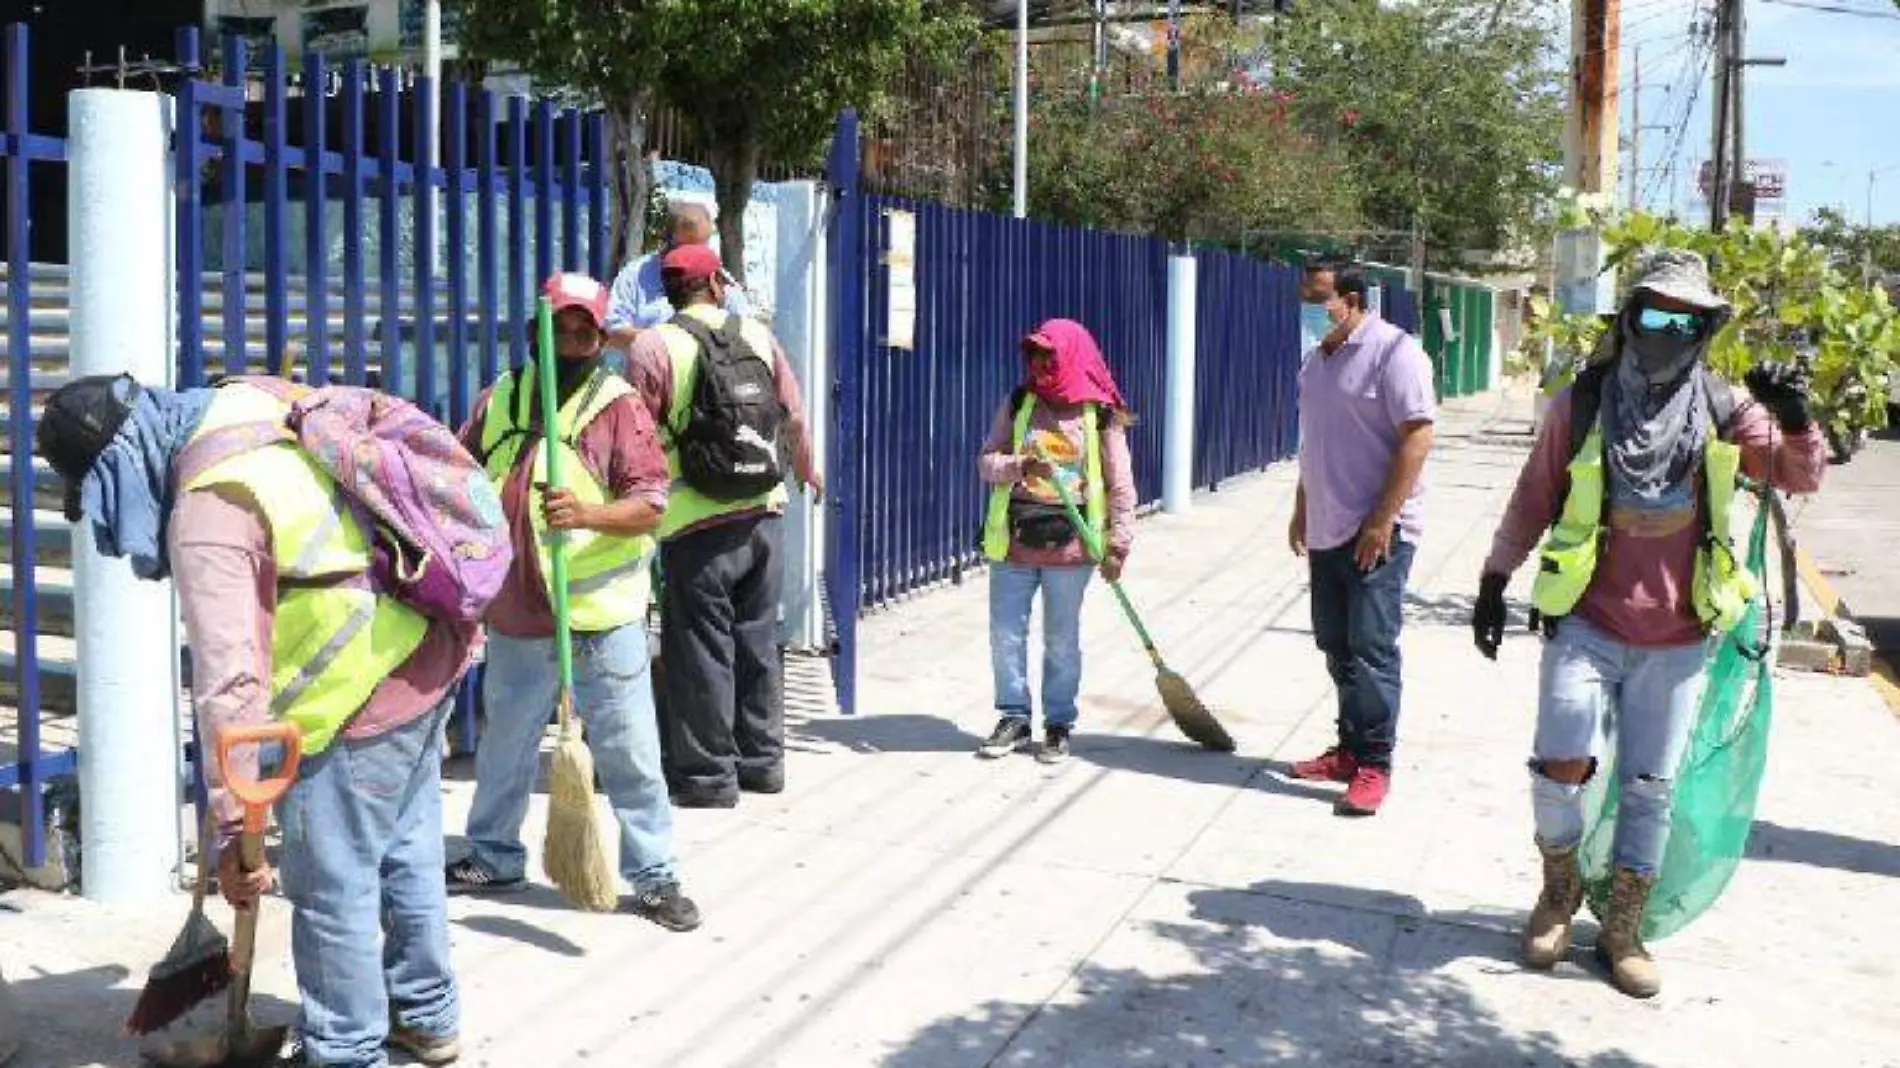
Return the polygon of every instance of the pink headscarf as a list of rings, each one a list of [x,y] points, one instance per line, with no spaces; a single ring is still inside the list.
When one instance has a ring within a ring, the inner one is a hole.
[[[1051,351],[1054,355],[1047,368],[1039,372],[1032,370],[1026,386],[1040,398],[1052,404],[1073,405],[1093,402],[1116,408],[1127,407],[1095,339],[1081,323],[1067,319],[1050,319],[1024,338],[1025,344],[1033,343]]]

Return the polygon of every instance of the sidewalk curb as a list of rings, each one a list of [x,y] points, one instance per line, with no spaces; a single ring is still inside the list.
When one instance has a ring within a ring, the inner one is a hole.
[[[1804,547],[1797,545],[1795,551],[1799,576],[1829,616],[1853,620],[1853,613],[1835,590],[1816,562]],[[1866,678],[1892,713],[1900,717],[1900,679],[1884,658],[1876,654],[1872,661],[1872,669]]]

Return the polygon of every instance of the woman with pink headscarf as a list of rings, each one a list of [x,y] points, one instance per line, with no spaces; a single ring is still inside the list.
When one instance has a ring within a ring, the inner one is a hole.
[[[1086,589],[1096,566],[1110,579],[1119,578],[1130,550],[1137,497],[1126,431],[1133,419],[1094,338],[1079,322],[1053,318],[1022,340],[1026,379],[1000,406],[979,461],[980,476],[992,489],[983,531],[983,548],[991,563],[990,586],[992,659],[999,721],[978,755],[998,759],[1029,745],[1033,707],[1028,678],[1028,626],[1036,593],[1043,593],[1044,665],[1042,676],[1044,740],[1036,755],[1045,764],[1067,758],[1081,681],[1080,614]],[[1092,527],[1104,534],[1105,558],[1094,561],[1062,508],[1053,480],[1063,479]]]

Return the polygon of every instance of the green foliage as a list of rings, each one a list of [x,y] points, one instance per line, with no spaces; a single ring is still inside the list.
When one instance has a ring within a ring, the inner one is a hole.
[[[1878,275],[1900,278],[1900,225],[1871,227],[1853,224],[1836,208],[1823,208],[1816,212],[1812,223],[1802,231],[1804,237],[1829,251],[1833,264],[1846,273],[1858,275],[1869,268]]]
[[[1552,5],[1534,0],[1473,4],[1467,0],[1420,0],[1403,4],[1360,2],[1306,4],[1294,16],[1276,19],[1265,49],[1274,61],[1273,86],[1291,93],[1304,128],[1344,145],[1364,192],[1365,215],[1374,227],[1408,231],[1416,217],[1425,227],[1428,250],[1435,260],[1451,259],[1464,250],[1503,250],[1529,237],[1556,186],[1563,124],[1563,72],[1554,62]]]
[[[1832,264],[1828,251],[1800,235],[1785,237],[1773,230],[1734,227],[1717,234],[1644,212],[1615,217],[1599,206],[1570,204],[1564,209],[1566,219],[1600,223],[1607,249],[1606,270],[1618,271],[1621,288],[1628,289],[1646,251],[1662,248],[1688,248],[1709,259],[1715,288],[1734,304],[1734,317],[1711,344],[1709,360],[1718,373],[1737,383],[1749,368],[1764,361],[1792,362],[1811,350],[1815,394],[1820,416],[1839,437],[1884,424],[1888,380],[1900,358],[1900,319],[1884,288],[1864,286]],[[1586,357],[1602,327],[1593,316],[1557,316],[1547,321],[1542,334],[1559,341],[1559,352],[1577,362]]]
[[[607,107],[615,122],[625,180],[616,199],[624,233],[638,234],[641,205],[647,204],[642,127],[650,105],[664,101],[679,110],[708,148],[718,199],[722,244],[729,269],[743,277],[743,216],[762,158],[807,162],[820,156],[839,110],[851,104],[872,109],[908,55],[953,55],[976,27],[966,4],[949,0],[533,0],[449,0],[461,10],[465,47],[475,56],[517,64],[540,85],[563,88]]]
[[[1034,215],[1067,223],[1151,233],[1172,238],[1243,242],[1250,232],[1297,228],[1348,228],[1358,225],[1357,182],[1339,153],[1301,134],[1289,121],[1287,103],[1257,88],[1223,92],[1203,85],[1178,94],[1156,93],[1091,102],[1081,88],[1046,92],[1032,98],[1030,153],[1030,209]]]

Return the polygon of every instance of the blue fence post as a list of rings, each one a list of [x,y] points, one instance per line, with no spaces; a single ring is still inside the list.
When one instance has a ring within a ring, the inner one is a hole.
[[[406,393],[403,373],[399,244],[399,217],[401,164],[400,139],[400,85],[398,72],[392,67],[379,70],[379,92],[378,111],[382,157],[378,163],[380,202],[379,265],[381,300],[381,385],[384,390],[399,395]]]
[[[835,676],[839,707],[847,714],[856,714],[857,625],[862,597],[858,551],[862,528],[858,486],[861,453],[859,408],[865,348],[864,327],[865,282],[861,242],[866,200],[860,190],[858,117],[848,108],[840,118],[827,171],[837,199],[837,214],[832,239],[836,257],[833,368],[836,379],[831,492],[830,543],[827,547],[827,585],[832,616],[838,637]]]
[[[530,168],[528,153],[525,100],[518,96],[510,96],[508,103],[510,158],[513,168],[507,179],[509,184],[509,253],[508,296],[509,320],[506,326],[509,339],[509,366],[521,366],[526,360],[526,329],[528,288],[522,285],[528,271],[527,196]]]
[[[246,257],[247,212],[244,110],[220,107],[216,112],[221,122],[221,220],[223,228],[222,255],[222,317],[225,373],[237,376],[248,371],[247,333],[245,315],[247,302]],[[246,88],[248,53],[245,39],[233,35],[223,40],[224,84],[242,94]],[[181,284],[190,284],[191,279],[180,279]]]
[[[367,316],[363,238],[365,231],[364,211],[365,165],[367,158],[366,131],[365,68],[359,59],[345,62],[342,78],[344,139],[343,162],[342,265],[344,292],[344,380],[351,385],[363,385],[367,379],[368,349],[365,325]]]
[[[427,120],[434,103],[434,86],[431,78],[417,78],[414,89],[414,112],[416,131],[416,148],[413,166],[412,202],[415,219],[414,265],[415,273],[414,320],[415,400],[419,407],[439,418],[442,414],[436,404],[435,300],[434,283],[436,244],[435,192],[436,174],[429,161],[440,156],[425,149],[424,139],[429,136]]]
[[[202,385],[205,379],[203,333],[203,262],[204,222],[201,178],[205,154],[200,126],[202,119],[198,78],[198,29],[189,27],[178,34],[180,62],[187,72],[177,98],[174,143],[174,184],[178,210],[175,261],[178,308],[178,352],[177,384],[184,389]]]
[[[27,867],[45,863],[43,776],[40,747],[40,692],[37,656],[38,621],[35,558],[32,365],[30,323],[30,157],[28,149],[29,38],[26,26],[17,24],[6,27],[5,129],[6,133],[9,339],[11,484],[15,703],[20,712],[17,769]]]
[[[287,224],[289,163],[287,157],[287,94],[284,52],[281,46],[273,42],[266,54],[264,109],[264,192],[266,327],[266,372],[290,377],[294,372],[288,349],[288,228]],[[306,296],[306,319],[314,314]]]
[[[449,394],[449,423],[458,428],[468,419],[471,400],[467,332],[467,219],[467,91],[464,85],[457,83],[447,87],[447,198],[448,310],[450,379]]]
[[[498,306],[497,204],[498,139],[496,128],[500,117],[493,92],[484,90],[479,94],[480,160],[477,182],[478,305],[481,322],[481,383],[485,388],[498,377],[500,364],[497,326]]]
[[[597,111],[588,116],[589,137],[593,163],[587,176],[591,219],[589,247],[589,268],[591,273],[605,284],[611,284],[619,266],[611,261],[614,251],[611,247],[612,221],[608,203],[608,177],[610,165],[605,114]]]
[[[555,164],[556,147],[555,110],[552,101],[544,98],[537,101],[535,107],[536,154],[534,168],[535,222],[534,245],[536,274],[533,279],[537,286],[556,272],[556,235],[554,227],[554,204],[557,188]]]
[[[563,270],[577,272],[588,272],[588,261],[580,244],[584,186],[581,173],[583,140],[583,126],[581,114],[577,109],[569,108],[563,113],[562,124],[565,130],[565,156],[561,179],[563,215]]]
[[[318,386],[328,383],[331,369],[328,282],[328,178],[332,168],[328,147],[326,103],[329,71],[323,54],[308,51],[303,61],[304,94],[304,187],[306,230],[306,292],[307,380]]]

